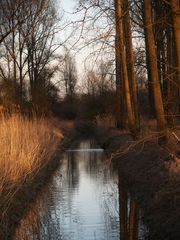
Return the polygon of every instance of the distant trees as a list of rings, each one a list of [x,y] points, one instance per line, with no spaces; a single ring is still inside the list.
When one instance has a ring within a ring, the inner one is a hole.
[[[128,128],[135,137],[140,131],[140,122],[142,109],[139,100],[142,96],[142,87],[145,100],[149,96],[148,106],[143,106],[150,117],[156,117],[158,131],[164,131],[167,126],[173,126],[179,117],[180,113],[180,43],[179,34],[180,19],[179,14],[180,8],[178,0],[165,0],[159,1],[151,0],[78,0],[77,12],[84,13],[83,19],[74,23],[80,34],[78,39],[81,43],[78,50],[91,46],[91,51],[87,58],[88,70],[86,86],[88,91],[95,95],[103,93],[111,86],[111,92],[116,91],[116,122],[118,128]],[[60,44],[55,44],[55,37],[59,29],[55,0],[24,1],[20,0],[0,0],[1,5],[0,14],[0,90],[1,102],[14,103],[20,105],[28,101],[34,107],[42,107],[41,101],[48,106],[53,97],[57,98],[58,92],[57,85],[51,81],[57,71],[61,71],[61,82],[64,86],[66,95],[71,101],[74,97],[77,84],[77,73],[75,61],[68,48],[62,60],[62,68],[57,65],[55,53]]]
[[[75,59],[71,56],[69,52],[66,52],[64,58],[64,66],[62,71],[63,71],[64,82],[65,86],[66,96],[68,96],[72,99],[75,94],[75,89],[77,82],[77,72]]]
[[[115,80],[114,82],[115,74],[113,73],[114,69],[114,64],[113,66],[111,61],[104,62],[106,61],[100,61],[98,64],[96,69],[87,71],[86,77],[84,83],[84,91],[88,93],[89,94],[95,95],[107,91],[113,91],[115,88]]]
[[[53,0],[28,1],[16,0],[9,0],[5,1],[1,0],[2,4],[0,18],[0,67],[1,89],[1,97],[3,102],[9,99],[7,105],[11,102],[15,104],[21,105],[26,101],[30,101],[32,105],[38,107],[38,106],[42,100],[42,94],[45,99],[53,85],[50,81],[53,74],[52,69],[54,72],[58,68],[50,67],[50,63],[53,59],[53,55],[55,51],[60,45],[55,44],[54,40],[56,32],[58,31],[58,18],[55,7],[55,4]],[[56,90],[54,86],[53,91]]]
[[[78,115],[78,111],[79,109],[77,92],[78,88],[78,77],[76,60],[71,51],[69,50],[65,47],[65,51],[62,52],[62,54],[58,55],[57,62],[57,73],[56,73],[54,78],[55,86],[58,88],[59,92],[59,100],[56,105],[55,109],[54,109],[57,115],[63,118],[70,119],[74,119]]]
[[[83,94],[81,94],[81,100],[82,106],[81,113],[80,113],[83,117],[95,120],[97,116],[113,115],[115,111],[115,93],[114,91],[115,87],[114,74],[112,74],[112,67],[115,68],[113,67],[111,62],[107,61],[107,62],[100,61],[96,69],[87,71],[86,75],[83,80]]]

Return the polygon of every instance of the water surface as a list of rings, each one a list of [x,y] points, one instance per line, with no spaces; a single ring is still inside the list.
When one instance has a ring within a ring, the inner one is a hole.
[[[15,240],[66,240],[104,240],[143,239],[143,227],[139,222],[139,212],[136,204],[130,196],[128,192],[123,189],[118,171],[111,165],[104,155],[103,150],[99,148],[93,140],[87,140],[80,143],[78,147],[67,150],[63,157],[59,168],[55,173],[51,180],[41,193],[36,202],[32,205],[27,214],[21,221],[20,225],[16,231]]]

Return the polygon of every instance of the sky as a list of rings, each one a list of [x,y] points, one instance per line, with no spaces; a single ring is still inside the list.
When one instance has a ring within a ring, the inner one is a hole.
[[[73,0],[61,0],[60,3],[62,6],[64,10],[68,12],[69,10],[71,12],[73,9],[74,4],[75,6],[75,1]]]
[[[78,52],[76,48],[73,48],[71,49],[70,45],[72,45],[76,42],[79,37],[78,31],[68,40],[68,44],[66,41],[65,44],[68,50],[70,49],[70,53],[75,59],[78,77],[78,85],[79,87],[83,85],[83,82],[85,74],[84,61],[87,56],[88,52],[88,49],[83,49],[83,51]],[[62,12],[63,14],[63,18],[62,22],[66,22],[67,23],[81,19],[82,19],[83,15],[81,14],[71,14],[74,12],[76,4],[79,1],[77,0],[56,0],[56,1],[58,5],[60,16]],[[72,31],[72,26],[70,27],[68,27],[59,33],[57,37],[59,39],[58,42],[60,41],[61,42],[68,38]],[[66,48],[60,48],[59,51],[60,51],[59,54],[60,54],[64,53],[65,49]]]
[[[59,1],[59,8],[61,13],[63,9],[64,17],[65,21],[69,22],[78,20],[82,18],[82,15],[80,14],[71,14],[74,12],[77,1],[78,0],[56,0]],[[83,64],[84,60],[84,59],[87,56],[86,51],[77,52],[76,50],[71,50],[71,55],[72,53],[75,57],[77,64],[77,70],[79,75],[81,75],[84,70]],[[63,33],[64,36],[61,35],[61,37],[67,38],[71,32],[72,30],[72,28],[67,28]],[[71,36],[69,43],[73,45],[76,41],[79,36],[77,32],[72,38]]]
[[[75,42],[76,43],[75,48],[71,50],[71,53],[75,54],[75,56],[77,64],[77,69],[79,74],[82,74],[85,70],[85,63],[87,68],[87,64],[86,60],[91,52],[93,51],[93,47],[91,46],[83,47],[80,52],[79,49],[80,48],[82,47],[85,40],[83,39],[82,39],[77,42],[77,38],[78,40],[80,35],[81,30],[81,26],[79,26],[79,28],[74,35],[70,40],[70,42],[73,46]],[[82,20],[84,16],[82,12],[77,14],[72,14],[76,9],[77,4],[78,0],[59,0],[59,6],[60,12],[62,8],[64,11],[64,19],[66,19],[68,21],[74,21]],[[72,30],[72,28],[68,29],[63,33],[63,34],[67,36]],[[89,65],[90,64],[90,60],[88,63],[88,66],[89,68],[93,67]],[[90,33],[89,31],[89,35],[90,37]]]
[[[102,34],[101,29],[103,29],[104,23],[102,15],[100,21],[95,21],[95,23],[87,22],[91,25],[86,25],[84,26],[83,37],[77,43],[77,39],[79,39],[81,31],[82,25],[81,23],[78,23],[78,30],[76,27],[72,29],[72,26],[61,33],[60,34],[60,38],[65,38],[70,34],[72,30],[76,30],[75,34],[70,38],[69,44],[66,43],[67,48],[70,49],[70,53],[75,57],[78,75],[80,82],[83,81],[85,75],[87,70],[95,70],[97,66],[96,65],[96,61],[99,62],[102,56],[98,54],[99,49],[101,49],[101,43],[98,43],[98,41],[94,41],[95,37]],[[64,19],[70,22],[75,21],[77,26],[77,21],[79,20],[83,20],[84,15],[83,12],[81,12],[77,14],[72,13],[76,11],[78,0],[57,0],[59,4],[59,8],[60,12],[61,12],[63,8],[64,15]],[[88,17],[90,16],[92,17],[94,12],[93,11],[89,13]],[[74,47],[71,49],[70,45],[74,45],[75,42],[76,44],[74,49]],[[92,44],[89,45],[89,41],[92,41]],[[85,48],[84,45],[88,45]],[[96,52],[96,55],[94,55],[94,52]],[[98,59],[97,60],[97,55],[98,55]],[[106,21],[105,24],[107,24]]]

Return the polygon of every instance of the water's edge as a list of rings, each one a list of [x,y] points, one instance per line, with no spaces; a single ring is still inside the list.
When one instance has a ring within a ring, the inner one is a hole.
[[[15,192],[8,202],[8,206],[5,202],[5,208],[3,204],[3,196],[1,196],[0,219],[0,240],[12,240],[14,237],[16,229],[19,225],[21,220],[27,213],[32,204],[34,203],[43,190],[43,189],[52,178],[54,173],[58,167],[60,163],[59,159],[60,159],[64,152],[72,143],[76,139],[76,135],[73,131],[68,133],[66,137],[60,142],[57,151],[52,159],[42,168],[40,170],[30,181],[24,181],[18,189],[15,189]]]

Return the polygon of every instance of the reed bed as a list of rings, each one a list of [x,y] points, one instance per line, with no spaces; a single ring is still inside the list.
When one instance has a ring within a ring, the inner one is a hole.
[[[1,113],[0,120],[0,194],[3,193],[4,189],[9,189],[9,195],[11,193],[11,189],[14,189],[14,186],[19,186],[27,180],[32,178],[51,160],[57,149],[59,143],[63,136],[59,129],[56,128],[52,125],[50,120],[43,119],[39,119],[35,117],[31,118],[27,118],[20,115],[16,114],[9,116]]]

